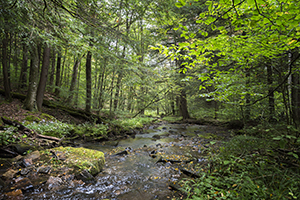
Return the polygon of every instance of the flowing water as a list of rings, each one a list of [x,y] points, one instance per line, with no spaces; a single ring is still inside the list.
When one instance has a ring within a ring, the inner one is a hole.
[[[57,191],[49,190],[43,185],[29,193],[24,193],[24,199],[92,199],[139,200],[170,199],[174,197],[181,198],[180,194],[176,191],[170,189],[169,184],[177,181],[184,176],[179,167],[193,167],[202,162],[201,152],[205,145],[209,145],[209,140],[199,138],[199,136],[207,133],[208,127],[199,125],[177,124],[163,124],[159,126],[151,126],[145,133],[137,134],[134,138],[130,138],[118,141],[112,141],[100,143],[91,143],[79,144],[83,147],[101,151],[105,153],[106,164],[103,170],[96,178],[96,182],[88,184],[80,185],[76,187],[72,186],[61,188]],[[121,156],[115,154],[122,152]]]

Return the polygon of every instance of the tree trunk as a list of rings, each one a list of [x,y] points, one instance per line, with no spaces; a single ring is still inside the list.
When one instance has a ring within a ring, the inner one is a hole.
[[[11,92],[9,72],[8,57],[7,53],[8,41],[8,33],[5,33],[5,37],[2,41],[2,66],[4,83],[5,97],[6,100],[11,101]]]
[[[273,89],[273,72],[271,64],[268,64],[267,67],[267,83],[269,87],[268,94],[269,92],[268,102],[269,100],[269,117],[268,117],[270,122],[274,121],[275,109],[275,101]]]
[[[182,60],[176,61],[177,67],[180,71],[179,74],[180,72],[178,83],[179,81],[178,85],[179,85],[181,89],[180,90],[180,95],[178,101],[179,114],[184,118],[182,119],[189,119],[190,117],[188,110],[188,107],[186,97],[186,91],[184,83],[181,82],[181,81],[185,76],[183,72],[181,70],[185,67],[182,64]]]
[[[73,67],[73,70],[71,83],[69,91],[69,96],[67,100],[68,105],[71,105],[72,103],[74,92],[76,84],[78,72],[78,68],[80,64],[80,59],[78,58],[76,58],[75,63]]]
[[[91,71],[91,63],[92,53],[89,51],[88,51],[86,59],[86,106],[85,111],[89,113],[91,112],[91,96],[92,98],[91,89],[92,84]]]
[[[114,65],[113,71],[111,83],[111,87],[110,98],[110,116],[112,116],[112,110],[113,104],[112,106],[113,102],[113,95],[114,81],[115,71],[115,67]]]
[[[36,99],[37,105],[38,110],[40,111],[42,110],[42,106],[45,90],[47,81],[48,71],[50,63],[50,47],[46,44],[45,44],[43,56],[43,60],[42,65],[40,79],[37,91],[37,95]]]
[[[181,89],[180,93],[179,102],[179,110],[181,111],[179,111],[181,115],[183,118],[184,119],[189,119],[190,117],[188,110],[187,102],[186,97],[186,93],[185,89]]]
[[[247,68],[245,74],[246,80],[246,90],[247,92],[245,96],[246,102],[244,117],[244,122],[245,124],[250,120],[251,114],[250,106],[246,106],[250,104],[250,95],[249,91],[250,85],[250,70],[248,69]]]
[[[30,74],[29,79],[29,85],[26,98],[24,103],[25,109],[29,110],[31,111],[35,109],[35,105],[37,89],[38,81],[38,75],[39,63],[38,50],[37,46],[33,47],[32,46],[31,55]]]
[[[292,116],[294,124],[298,127],[300,120],[300,81],[299,68],[294,72],[291,77],[291,102]],[[299,56],[298,48],[296,48],[293,53],[292,58],[294,59]]]
[[[76,85],[77,84],[76,88],[75,97],[74,107],[78,107],[79,103],[78,105],[79,101],[79,97],[80,83],[81,68],[81,65],[79,65],[78,70],[77,81]]]
[[[99,74],[99,80],[100,78],[100,74],[101,76],[101,80],[99,84],[99,93],[98,102],[99,100],[98,107],[98,112],[97,112],[99,116],[100,111],[103,107],[103,102],[104,102],[103,98],[104,88],[105,85],[104,84],[105,71],[106,71],[107,58],[104,58],[103,68],[102,66],[101,70],[102,68],[102,73]]]
[[[26,44],[23,44],[23,57],[21,69],[19,80],[18,89],[19,91],[27,86],[27,82],[28,60],[28,55],[27,53],[28,49]]]
[[[56,53],[54,49],[53,49],[51,53],[51,69],[49,83],[49,91],[52,92],[53,92],[54,84],[54,79],[55,69],[56,57]]]
[[[14,52],[13,63],[15,71],[14,72],[14,78],[13,83],[14,81],[14,87],[17,88],[18,88],[18,60],[20,51],[17,44],[18,40],[17,42],[17,35],[15,32],[14,37],[15,37],[14,42],[15,40],[14,45]]]
[[[121,83],[123,76],[123,65],[124,64],[120,63],[120,67],[118,71],[118,76],[116,84],[116,88],[114,102],[114,110],[116,110],[118,106],[120,93],[121,87]],[[124,45],[123,49],[122,58],[125,58],[125,52],[126,48]]]
[[[58,53],[56,67],[56,74],[55,78],[56,76],[55,84],[56,88],[55,86],[55,95],[58,96],[59,96],[60,92],[60,88],[59,90],[61,79],[61,75],[60,77],[61,69],[61,54],[59,50]]]

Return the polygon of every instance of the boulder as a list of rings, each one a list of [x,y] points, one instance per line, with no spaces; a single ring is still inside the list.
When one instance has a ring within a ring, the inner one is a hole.
[[[94,176],[98,174],[102,169],[105,163],[105,160],[104,153],[96,150],[86,149],[88,148],[62,147],[56,147],[58,148],[54,148],[50,151],[63,153],[65,156],[64,162],[62,163],[68,167],[73,168],[75,172],[75,174],[80,174],[83,170],[87,170],[90,174]]]

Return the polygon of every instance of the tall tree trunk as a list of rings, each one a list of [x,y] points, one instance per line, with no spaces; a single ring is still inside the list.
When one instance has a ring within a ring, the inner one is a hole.
[[[249,90],[250,86],[250,70],[248,69],[247,68],[245,74],[246,80],[246,90],[247,92],[245,96],[246,102],[244,117],[244,122],[245,124],[250,120],[251,114],[250,106],[246,106],[250,104],[250,94]]]
[[[51,58],[51,69],[49,83],[49,91],[52,92],[53,92],[54,84],[54,79],[55,69],[56,57],[56,53],[54,49],[53,49],[51,53],[50,60]]]
[[[130,87],[127,99],[127,110],[130,111],[131,111],[132,103],[134,89],[131,85]]]
[[[300,72],[298,67],[297,71],[294,72],[291,77],[291,100],[292,116],[294,124],[295,124],[297,128],[300,122],[300,76],[299,74]],[[296,59],[299,55],[299,49],[297,48],[293,51],[292,59]]]
[[[174,95],[175,94],[171,93],[171,101],[170,99],[171,109],[172,115],[176,115],[175,108],[175,104]]]
[[[14,81],[14,87],[17,88],[18,88],[18,60],[20,51],[17,45],[17,34],[14,34],[14,55],[13,59],[14,71],[14,78],[13,83]]]
[[[59,96],[60,92],[60,89],[59,89],[61,82],[60,84],[61,80],[61,59],[62,57],[60,51],[58,51],[57,61],[56,66],[55,86],[56,86],[55,89],[55,95],[58,96]]]
[[[31,50],[31,59],[30,70],[29,81],[29,85],[26,98],[24,104],[25,109],[29,110],[31,111],[35,109],[35,105],[36,97],[38,82],[38,75],[39,63],[38,50],[37,46],[33,46]]]
[[[275,101],[273,89],[273,72],[271,64],[269,63],[267,66],[267,82],[269,89],[268,91],[269,95],[268,99],[269,103],[269,117],[268,117],[270,122],[274,121],[275,109]]]
[[[100,74],[101,76],[101,80],[99,84],[99,95],[98,102],[99,100],[98,108],[98,112],[97,112],[99,116],[100,111],[103,107],[103,101],[104,103],[103,95],[105,86],[104,84],[104,80],[106,68],[107,62],[107,58],[104,58],[103,68],[102,66],[101,70],[102,68],[102,73],[99,74],[99,80],[100,78]]]
[[[79,103],[78,105],[79,101],[79,97],[80,83],[81,68],[81,65],[79,65],[77,79],[77,83],[75,97],[74,107],[78,107]]]
[[[11,92],[9,72],[8,57],[7,53],[8,43],[8,33],[5,33],[5,37],[2,41],[2,66],[4,83],[5,97],[6,100],[11,101]]]
[[[181,89],[180,93],[179,102],[179,111],[180,113],[184,120],[185,119],[189,119],[190,117],[188,110],[187,102],[186,97],[186,93],[185,89]]]
[[[124,64],[120,63],[120,67],[118,71],[118,76],[116,84],[115,96],[114,101],[114,110],[116,110],[118,106],[120,93],[121,87],[121,83],[123,76],[123,65]],[[122,58],[125,58],[125,52],[126,48],[124,45],[123,49]]]
[[[76,58],[75,61],[73,68],[72,78],[70,87],[69,92],[69,96],[67,100],[68,105],[71,105],[72,103],[74,92],[76,84],[77,77],[78,73],[78,68],[80,64],[80,59],[78,58]]]
[[[91,89],[92,84],[91,71],[91,63],[92,53],[89,51],[88,51],[86,59],[86,106],[85,111],[89,113],[91,112],[91,96],[92,98]]]
[[[23,56],[21,70],[19,78],[18,90],[25,88],[27,85],[28,66],[28,55],[27,53],[28,49],[26,44],[23,44]]]
[[[112,116],[112,110],[113,104],[112,106],[113,102],[113,95],[114,81],[115,71],[115,67],[114,65],[113,71],[111,83],[111,87],[110,98],[110,116]]]
[[[37,105],[38,110],[40,111],[42,110],[42,106],[45,90],[47,81],[48,71],[50,63],[50,47],[46,44],[45,44],[43,56],[42,66],[41,71],[40,79],[37,91],[37,95],[36,99]]]
[[[178,83],[181,89],[180,90],[180,95],[178,101],[179,114],[184,118],[182,119],[189,119],[190,117],[188,110],[188,107],[186,97],[186,91],[184,83],[181,82],[181,81],[185,76],[182,70],[185,67],[182,64],[183,61],[181,60],[180,59],[177,63],[176,61],[177,67],[180,71],[179,79],[179,83]]]

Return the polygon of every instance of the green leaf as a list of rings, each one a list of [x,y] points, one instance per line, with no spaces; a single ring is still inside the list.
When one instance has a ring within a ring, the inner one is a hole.
[[[284,137],[280,136],[276,136],[278,137],[274,137],[273,140],[280,140]]]

